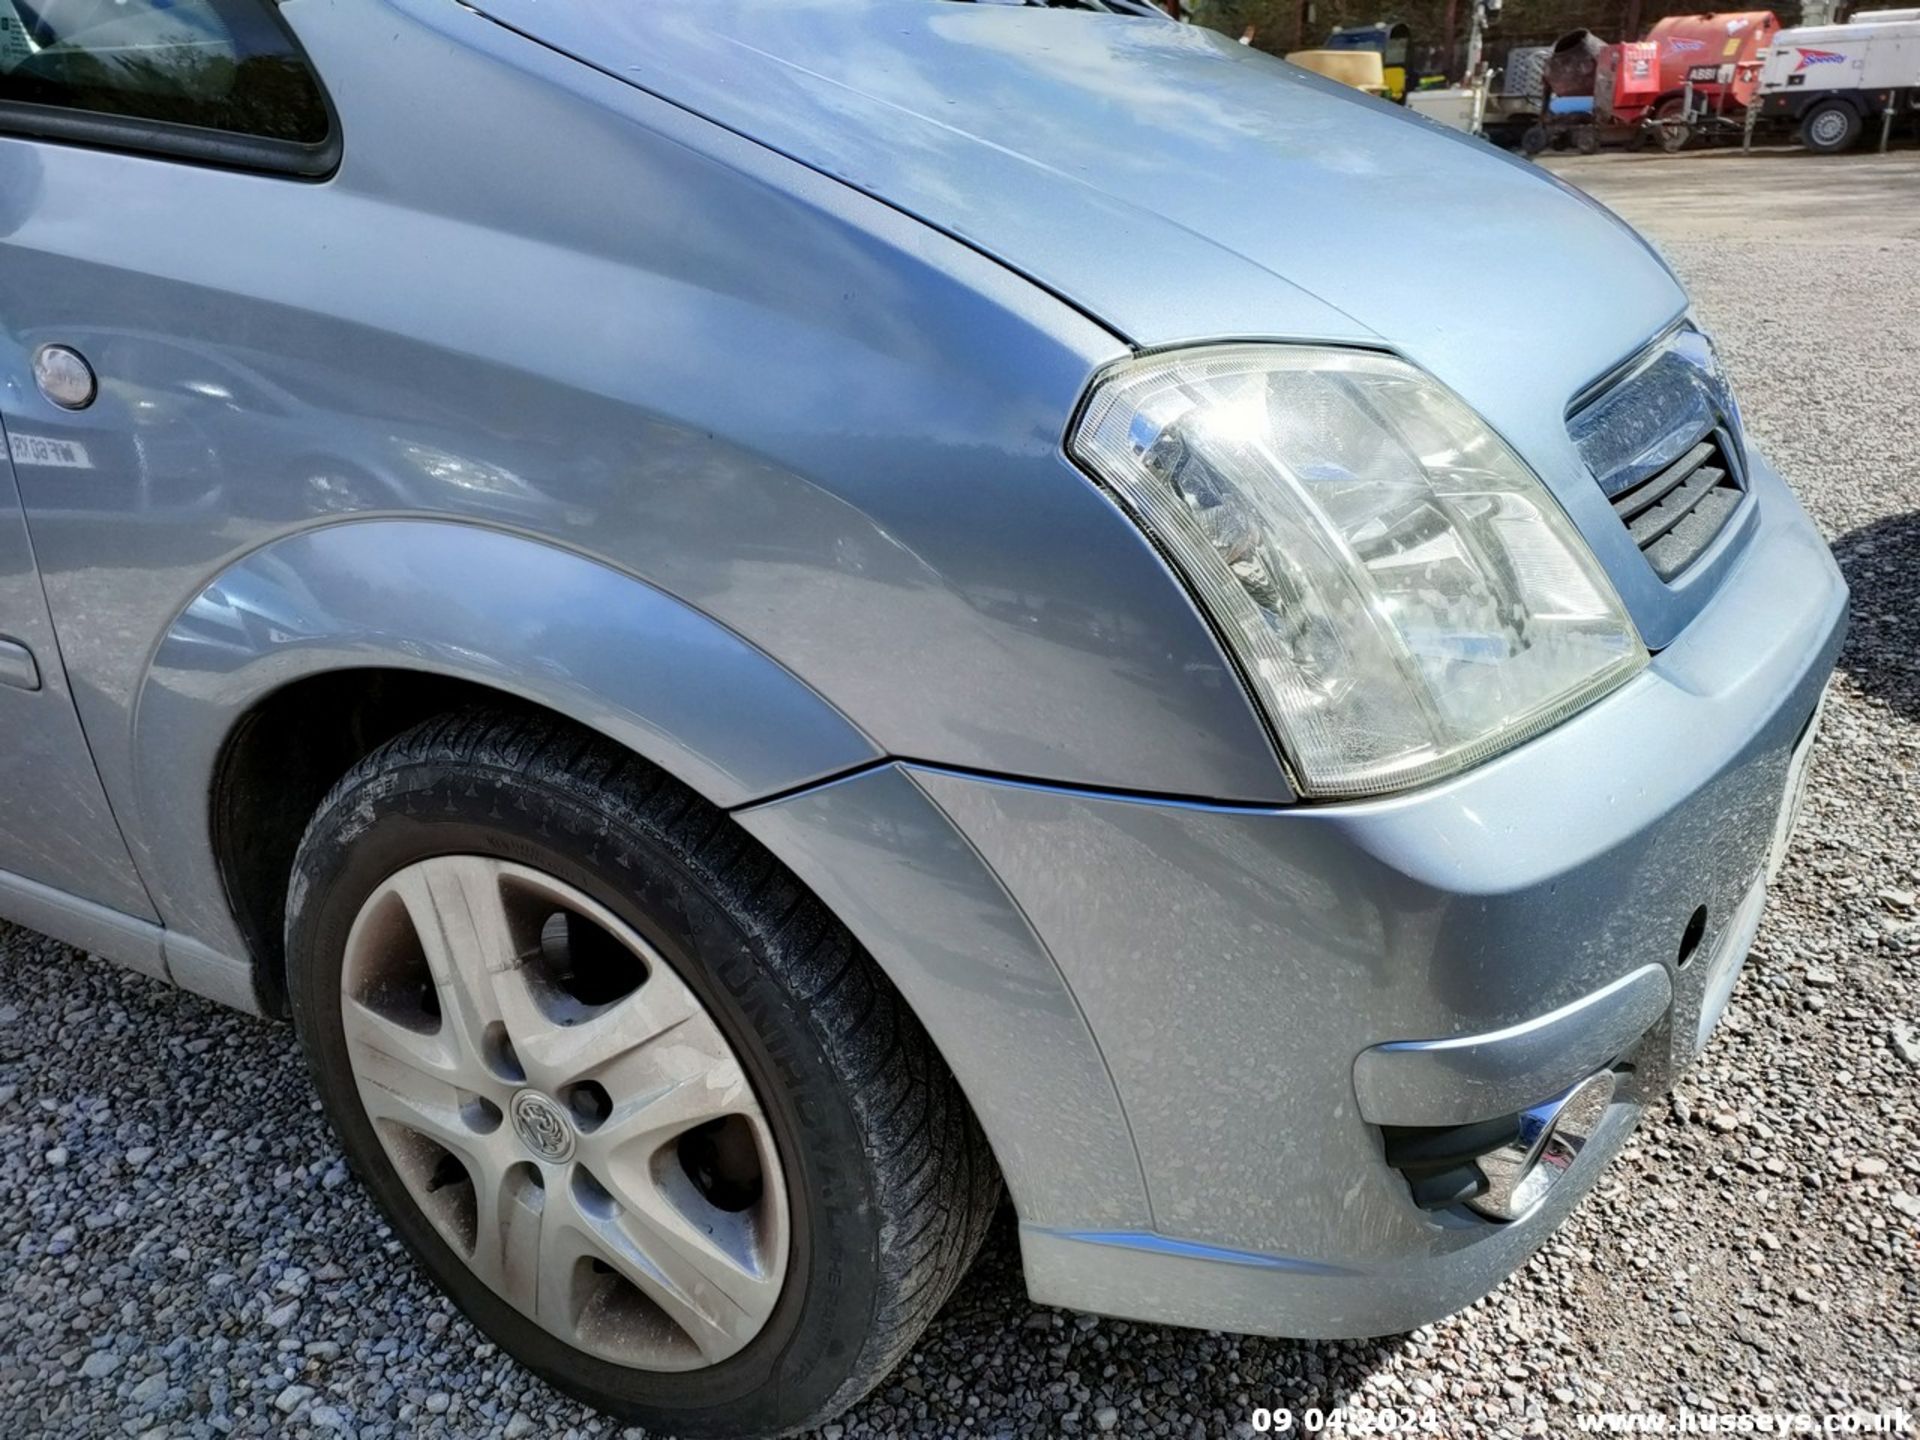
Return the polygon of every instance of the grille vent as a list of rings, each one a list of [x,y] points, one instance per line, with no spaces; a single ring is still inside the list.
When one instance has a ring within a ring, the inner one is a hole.
[[[1733,469],[1727,461],[1721,435],[1717,433],[1695,445],[1678,460],[1652,476],[1611,497],[1611,506],[1662,581],[1674,579],[1705,551],[1736,511],[1742,496]]]

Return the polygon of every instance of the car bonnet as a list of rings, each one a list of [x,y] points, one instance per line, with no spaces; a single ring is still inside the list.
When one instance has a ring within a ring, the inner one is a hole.
[[[472,0],[495,21],[856,187],[993,256],[1143,348],[1208,338],[1307,338],[1386,346],[1430,369],[1527,450],[1525,432],[1549,414],[1557,427],[1571,398],[1683,312],[1686,298],[1661,260],[1622,222],[1557,179],[1488,146],[1197,28],[1140,17],[944,0],[580,0]]]

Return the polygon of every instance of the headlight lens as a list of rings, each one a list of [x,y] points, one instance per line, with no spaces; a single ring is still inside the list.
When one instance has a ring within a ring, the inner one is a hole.
[[[1223,346],[1148,357],[1111,370],[1098,384],[1070,441],[1073,456],[1104,481],[1183,572],[1224,633],[1286,746],[1303,794],[1368,797],[1418,784],[1464,769],[1555,724],[1633,674],[1648,658],[1636,630],[1591,552],[1546,488],[1473,411],[1424,373],[1388,355],[1275,344]]]

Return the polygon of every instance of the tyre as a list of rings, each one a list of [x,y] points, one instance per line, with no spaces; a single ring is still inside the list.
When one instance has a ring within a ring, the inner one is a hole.
[[[1484,133],[1488,142],[1503,150],[1512,151],[1523,149],[1526,132],[1532,125],[1531,121],[1522,120],[1491,123],[1485,126]]]
[[[1551,142],[1551,134],[1545,126],[1537,122],[1528,126],[1521,135],[1520,148],[1526,156],[1533,157],[1543,153]]]
[[[1827,101],[1815,106],[1802,118],[1801,139],[1808,149],[1821,153],[1839,153],[1847,150],[1857,143],[1863,128],[1861,116],[1852,106],[1840,101]]]
[[[1578,153],[1590,156],[1598,153],[1601,147],[1598,129],[1591,125],[1580,126],[1574,133],[1573,142]]]
[[[908,1349],[974,1259],[999,1195],[999,1177],[972,1114],[916,1021],[847,931],[724,814],[619,748],[545,719],[485,711],[431,720],[371,753],[336,785],[309,824],[293,866],[287,924],[289,983],[297,1026],[322,1100],[354,1169],[425,1270],[494,1341],[549,1382],[629,1423],[680,1436],[759,1436],[822,1423],[873,1387]]]
[[[1693,128],[1686,122],[1684,101],[1677,99],[1670,99],[1660,104],[1655,113],[1657,142],[1664,153],[1675,154],[1685,150],[1693,142]]]

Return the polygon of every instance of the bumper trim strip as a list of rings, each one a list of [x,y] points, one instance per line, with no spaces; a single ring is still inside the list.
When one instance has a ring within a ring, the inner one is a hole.
[[[1090,1231],[1056,1230],[1026,1225],[1024,1231],[1056,1240],[1163,1255],[1176,1258],[1324,1276],[1349,1276],[1361,1273],[1348,1267],[1300,1258],[1240,1250],[1139,1231]]]
[[[1627,1050],[1668,1011],[1673,988],[1664,966],[1650,963],[1559,1009],[1497,1031],[1431,1040],[1389,1042],[1363,1051],[1354,1061],[1353,1078],[1361,1115],[1372,1124],[1396,1126],[1459,1126],[1524,1109],[1546,1095],[1558,1094]]]

